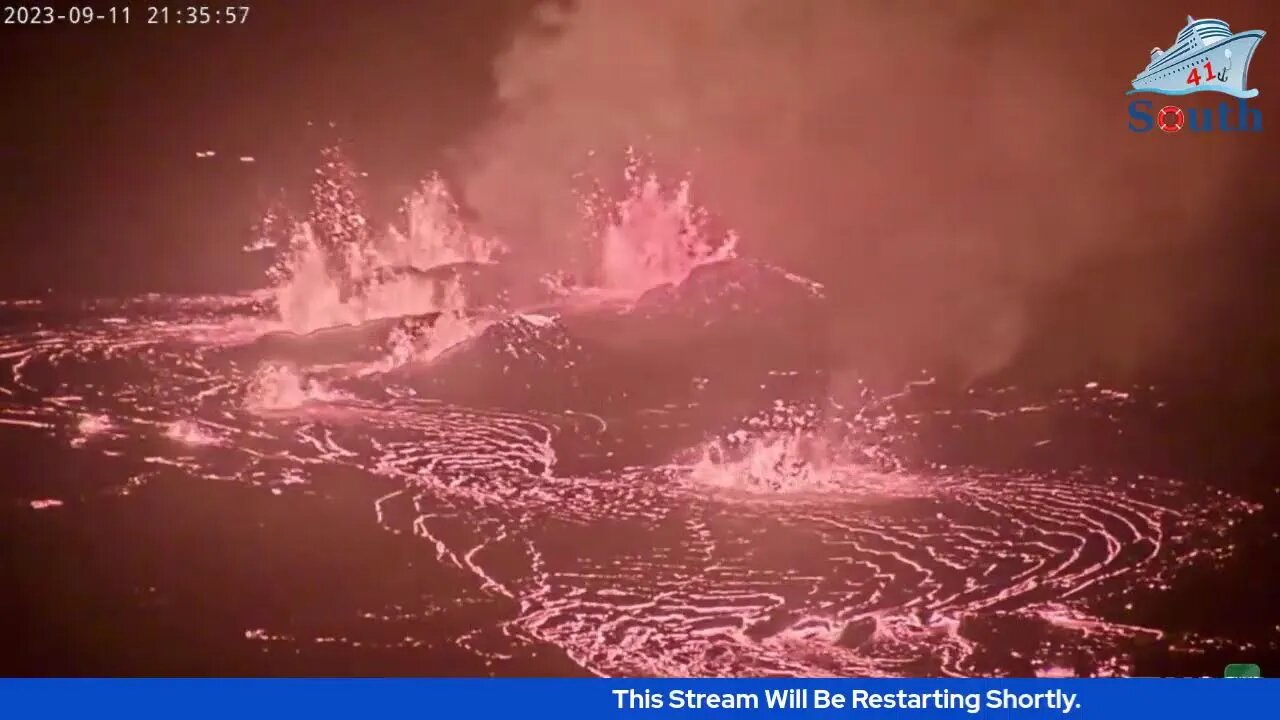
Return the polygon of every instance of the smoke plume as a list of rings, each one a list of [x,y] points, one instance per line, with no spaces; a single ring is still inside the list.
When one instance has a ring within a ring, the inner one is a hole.
[[[495,64],[502,115],[474,139],[463,192],[482,220],[534,264],[571,255],[578,218],[574,193],[581,173],[607,177],[618,173],[623,150],[633,145],[676,174],[692,173],[696,198],[741,234],[743,253],[773,261],[826,283],[838,308],[830,334],[853,373],[913,374],[923,367],[951,367],[970,379],[1007,366],[1037,329],[1038,303],[1081,274],[1122,261],[1131,269],[1100,290],[1118,297],[1087,304],[1089,352],[1123,366],[1171,341],[1186,291],[1166,259],[1191,246],[1217,218],[1247,140],[1237,136],[1137,134],[1127,130],[1128,82],[1146,63],[1149,47],[1169,44],[1185,19],[1172,9],[1063,6],[1059,3],[871,2],[744,0],[589,0],[570,6],[549,5]],[[1198,108],[1227,98],[1186,100]],[[1110,358],[1117,337],[1126,339]]]

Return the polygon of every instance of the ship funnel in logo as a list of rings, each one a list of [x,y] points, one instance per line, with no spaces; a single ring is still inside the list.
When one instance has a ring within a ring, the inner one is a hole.
[[[1145,92],[1167,95],[1183,95],[1199,92],[1219,92],[1242,98],[1258,96],[1258,89],[1246,89],[1247,71],[1255,49],[1265,34],[1262,30],[1252,30],[1233,34],[1226,22],[1216,19],[1195,19],[1188,15],[1186,25],[1178,34],[1173,44],[1166,50],[1157,47],[1151,50],[1149,64],[1133,81],[1129,94]]]

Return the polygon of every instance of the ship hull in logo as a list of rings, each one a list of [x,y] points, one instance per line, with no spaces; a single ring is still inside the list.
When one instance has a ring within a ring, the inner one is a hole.
[[[1248,66],[1259,43],[1266,34],[1259,29],[1232,34],[1226,22],[1215,19],[1194,19],[1188,16],[1188,22],[1168,50],[1152,49],[1150,64],[1131,82],[1132,88],[1127,94],[1150,93],[1165,95],[1184,95],[1200,92],[1220,92],[1240,98],[1251,98],[1258,95],[1258,90],[1246,87]]]

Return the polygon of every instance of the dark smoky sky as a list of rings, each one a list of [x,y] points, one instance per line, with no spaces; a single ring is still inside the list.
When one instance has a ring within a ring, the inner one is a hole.
[[[245,1],[251,9],[245,26],[186,27],[145,25],[145,4],[135,3],[129,27],[0,27],[0,130],[0,219],[8,295],[57,290],[132,292],[142,289],[192,290],[255,286],[261,282],[255,263],[240,253],[254,221],[282,187],[302,191],[323,145],[345,138],[371,178],[370,189],[379,201],[400,193],[438,163],[440,150],[475,128],[493,109],[492,62],[523,18],[529,2],[490,0],[475,3],[434,0],[349,2],[345,0]],[[195,153],[216,150],[215,159],[198,160]],[[239,155],[254,156],[255,164],[238,163]]]
[[[443,167],[483,226],[506,237],[532,269],[553,265],[572,250],[575,174],[617,175],[620,150],[632,144],[675,173],[693,172],[696,196],[743,236],[743,251],[825,281],[837,305],[827,340],[858,373],[903,375],[927,365],[974,379],[1021,363],[1047,377],[1193,366],[1223,373],[1265,368],[1276,341],[1274,170],[1280,114],[1272,99],[1280,54],[1264,39],[1249,73],[1267,126],[1263,133],[1166,136],[1128,132],[1124,91],[1153,46],[1168,46],[1188,15],[1222,17],[1236,30],[1280,28],[1280,6],[1268,2],[1114,3],[776,0],[603,0],[536,8],[529,2],[312,1],[257,3],[242,27],[3,28],[5,145],[0,150],[0,227],[9,295],[58,290],[210,289],[254,284],[254,264],[238,252],[257,213],[279,188],[304,180],[318,146],[338,135],[350,140],[376,200],[387,205],[424,172]],[[1182,104],[1204,108],[1226,97],[1200,95]],[[204,148],[220,153],[213,161],[194,158]]]

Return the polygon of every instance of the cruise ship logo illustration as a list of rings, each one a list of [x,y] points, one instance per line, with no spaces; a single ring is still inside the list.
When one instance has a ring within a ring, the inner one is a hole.
[[[1186,25],[1178,34],[1173,44],[1166,51],[1158,47],[1151,50],[1149,65],[1132,80],[1132,89],[1126,94],[1151,93],[1166,95],[1183,95],[1200,92],[1220,92],[1240,98],[1251,98],[1258,95],[1258,89],[1247,89],[1247,71],[1254,52],[1265,34],[1262,30],[1250,30],[1233,34],[1226,22],[1216,19],[1194,19],[1188,15]]]

